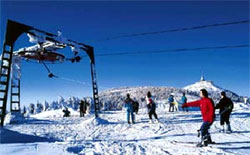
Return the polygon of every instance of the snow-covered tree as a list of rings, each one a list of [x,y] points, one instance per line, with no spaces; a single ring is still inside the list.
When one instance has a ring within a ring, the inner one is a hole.
[[[50,110],[49,109],[49,104],[46,100],[44,103],[44,111]]]
[[[39,113],[43,111],[43,104],[38,101],[37,100],[36,109],[36,113]]]
[[[32,102],[29,106],[29,112],[30,114],[34,114],[35,110],[35,106]]]

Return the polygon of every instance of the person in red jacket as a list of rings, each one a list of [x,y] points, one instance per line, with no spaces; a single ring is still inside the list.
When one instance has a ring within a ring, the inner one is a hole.
[[[208,98],[208,93],[205,88],[200,90],[200,95],[201,99],[193,102],[185,103],[181,106],[184,108],[187,107],[200,107],[201,113],[202,113],[203,123],[199,131],[200,131],[201,135],[201,142],[196,145],[200,147],[204,146],[207,146],[207,144],[211,144],[215,142],[212,142],[211,137],[208,131],[214,120],[215,116],[215,109],[213,100],[210,98]]]

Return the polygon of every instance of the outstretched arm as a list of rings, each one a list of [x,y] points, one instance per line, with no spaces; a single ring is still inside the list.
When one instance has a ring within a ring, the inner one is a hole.
[[[184,107],[200,107],[200,100],[196,100],[198,101],[188,102],[190,103],[185,103],[181,106]]]

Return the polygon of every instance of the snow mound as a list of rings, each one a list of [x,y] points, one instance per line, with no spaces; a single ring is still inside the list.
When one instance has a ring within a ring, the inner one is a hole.
[[[250,104],[246,104],[241,102],[237,102],[239,103],[234,103],[234,110],[249,110],[250,108]]]
[[[80,126],[92,125],[91,126],[93,125],[95,126],[102,125],[106,125],[110,124],[110,122],[104,119],[97,117],[99,118],[92,117],[94,118],[91,118],[87,120],[80,124]]]
[[[19,112],[11,112],[13,113],[9,113],[5,116],[5,120],[4,124],[16,124],[23,123],[25,120],[24,116]]]
[[[36,114],[30,116],[30,117],[39,119],[44,118],[52,118],[63,117],[64,112],[63,114],[62,109],[56,109],[58,110],[54,110],[46,111]],[[70,116],[79,116],[79,112],[76,111],[70,108],[68,109],[70,112]]]

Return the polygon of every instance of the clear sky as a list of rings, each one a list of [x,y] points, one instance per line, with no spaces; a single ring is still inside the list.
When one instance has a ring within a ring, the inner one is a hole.
[[[92,45],[95,49],[96,54],[123,52],[129,52],[149,50],[164,50],[180,48],[190,48],[216,46],[245,44],[249,44],[249,24],[244,24],[210,28],[204,29],[144,36],[99,42],[91,41],[119,35],[135,33],[156,31],[197,26],[202,25],[238,21],[249,19],[249,2],[82,2],[1,2],[1,51],[7,18],[13,20],[36,27],[40,29],[55,33],[60,29],[65,37]],[[96,57],[97,76],[100,91],[109,88],[127,86],[172,86],[180,88],[193,83],[199,80],[202,69],[207,80],[211,80],[223,88],[231,90],[241,95],[245,95],[250,96],[249,89],[249,48],[213,50],[154,54]],[[83,97],[91,95],[92,91],[91,86],[58,79],[48,79],[47,72],[42,65],[23,61],[22,66],[21,97],[22,103],[26,104],[32,102],[57,99],[58,96],[68,97],[73,96]],[[66,63],[49,65],[52,71],[59,76],[85,82],[91,84],[89,60],[87,58],[77,64]],[[26,36],[22,36],[16,43],[15,48],[17,48],[29,45]],[[72,51],[69,50],[64,52],[70,53]]]

